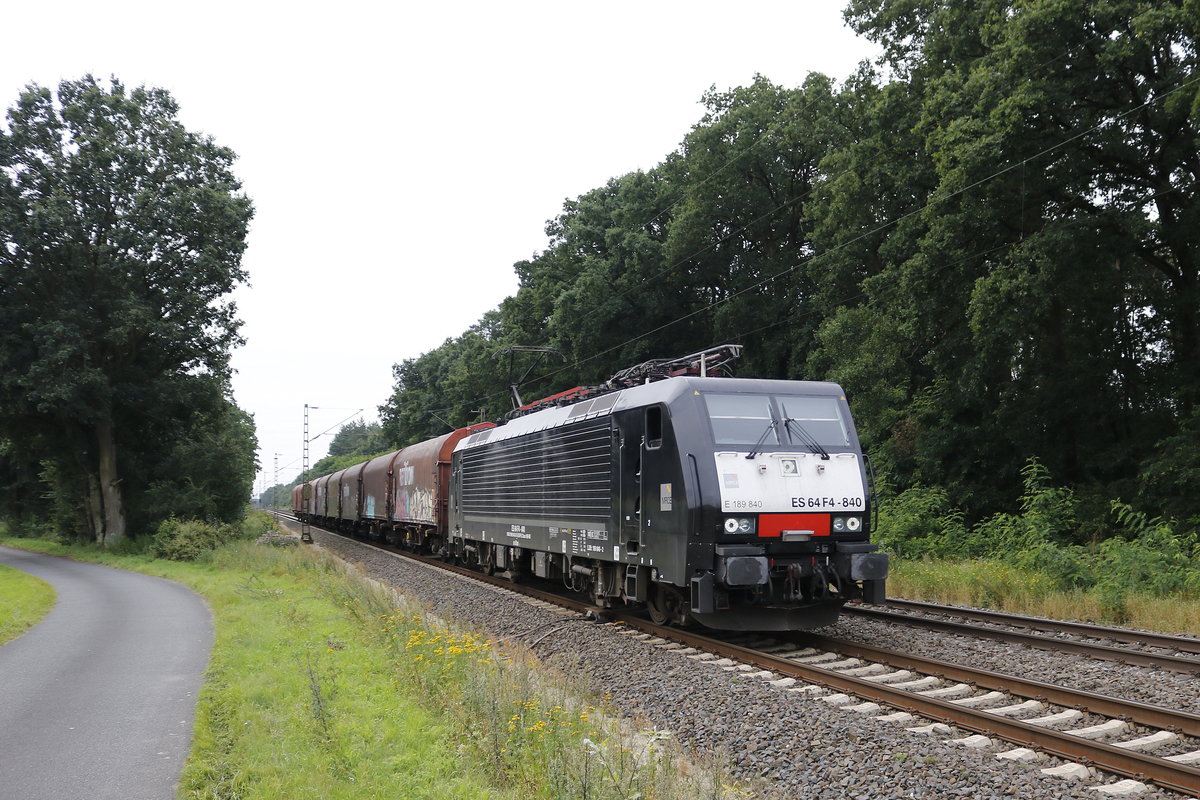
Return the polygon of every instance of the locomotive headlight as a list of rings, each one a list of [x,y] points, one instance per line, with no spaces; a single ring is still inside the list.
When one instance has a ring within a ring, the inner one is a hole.
[[[724,524],[724,528],[727,533],[732,534],[751,534],[755,532],[755,522],[753,518],[746,518],[726,517]]]
[[[856,532],[860,530],[862,526],[862,521],[861,517],[853,516],[844,517],[836,516],[832,518],[832,528],[834,532],[842,533],[845,532]]]

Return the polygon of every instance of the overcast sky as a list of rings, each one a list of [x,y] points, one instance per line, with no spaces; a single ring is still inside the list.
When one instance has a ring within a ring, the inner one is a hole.
[[[652,168],[673,151],[704,112],[699,100],[707,88],[747,85],[757,72],[784,86],[797,86],[813,70],[842,80],[877,48],[854,35],[842,22],[843,0],[712,2],[708,0],[608,0],[602,3],[541,2],[373,3],[147,2],[6,3],[0,42],[0,100],[6,110],[30,81],[47,86],[88,73],[168,89],[182,106],[181,121],[237,152],[236,171],[257,208],[244,261],[251,283],[235,294],[248,344],[235,353],[234,399],[256,418],[262,471],[254,493],[275,479],[290,480],[301,468],[303,406],[310,403],[312,435],[334,426],[358,409],[370,421],[392,390],[391,366],[458,335],[518,288],[512,264],[546,248],[545,223],[560,212],[562,203],[627,172]],[[312,441],[312,462],[324,455],[331,432]]]

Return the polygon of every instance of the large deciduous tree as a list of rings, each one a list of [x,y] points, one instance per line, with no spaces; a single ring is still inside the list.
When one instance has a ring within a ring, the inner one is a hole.
[[[253,207],[231,171],[234,153],[179,124],[177,102],[163,89],[139,87],[130,91],[114,78],[107,87],[89,76],[60,84],[56,92],[33,84],[23,91],[0,131],[0,433],[42,462],[75,475],[89,533],[103,544],[122,539],[126,530],[124,461],[158,466],[171,461],[166,454],[194,424],[214,435],[219,420],[231,417],[209,402],[200,421],[189,398],[219,394],[217,406],[228,405],[229,350],[240,341],[234,305],[223,299],[245,276],[240,264]],[[157,473],[143,478],[158,483],[169,477]]]
[[[903,77],[911,100],[896,131],[915,135],[915,158],[934,179],[914,184],[918,208],[889,229],[883,275],[864,286],[910,350],[917,380],[904,424],[893,428],[893,444],[912,455],[915,468],[980,499],[994,486],[1011,496],[1020,463],[1031,455],[1080,483],[1098,482],[1121,494],[1133,493],[1131,480],[1158,440],[1178,429],[1200,399],[1200,141],[1197,15],[1182,2],[1140,3],[1135,0],[998,0],[969,4],[932,0],[854,0],[847,15],[857,30],[882,44],[895,73]],[[890,169],[914,163],[904,148],[878,158]],[[996,473],[1009,477],[1008,487],[996,482]]]
[[[516,266],[521,286],[474,349],[511,344],[556,346],[567,360],[531,385],[548,393],[578,382],[593,383],[644,358],[680,354],[728,340],[748,345],[742,375],[838,380],[847,390],[863,439],[896,487],[943,487],[974,520],[1011,508],[1022,491],[1022,470],[1032,456],[1088,498],[1093,518],[1108,512],[1101,498],[1122,497],[1148,513],[1200,519],[1200,503],[1192,489],[1200,459],[1200,0],[980,0],[850,0],[847,21],[883,47],[883,64],[862,66],[841,85],[815,74],[794,90],[758,78],[749,86],[706,94],[707,114],[658,167],[616,179],[569,202],[548,227],[548,250]],[[444,408],[450,376],[482,398],[491,361],[473,356],[466,336],[396,368],[397,389],[384,418],[429,419],[428,408]]]

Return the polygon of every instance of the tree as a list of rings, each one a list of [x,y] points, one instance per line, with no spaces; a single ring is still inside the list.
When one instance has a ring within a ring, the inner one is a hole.
[[[681,290],[680,271],[672,271],[664,260],[662,242],[667,223],[668,189],[660,172],[633,173],[608,181],[606,185],[564,204],[564,212],[548,227],[552,248],[537,261],[546,262],[550,268],[528,273],[534,279],[554,275],[554,304],[542,337],[522,344],[554,346],[564,355],[567,367],[547,362],[540,373],[554,375],[551,384],[533,382],[523,393],[528,397],[557,392],[572,385],[600,383],[619,369],[659,355],[654,346],[670,341],[668,352],[676,352],[679,341],[691,341],[697,327],[694,320],[684,319],[695,306]],[[545,290],[535,284],[523,284],[521,292]],[[565,282],[555,285],[560,278],[568,276]]]
[[[549,226],[547,251],[516,265],[521,289],[499,309],[499,320],[396,367],[397,393],[384,413],[385,426],[432,435],[431,409],[457,425],[467,420],[455,396],[486,397],[496,369],[484,355],[506,344],[556,346],[567,360],[530,381],[528,397],[602,380],[616,370],[650,357],[680,354],[728,340],[748,345],[740,372],[757,377],[835,379],[845,386],[864,441],[899,489],[922,484],[959,498],[971,520],[1010,508],[1022,491],[1021,470],[1032,456],[1107,514],[1096,498],[1124,497],[1145,510],[1200,518],[1200,500],[1186,491],[1200,448],[1200,0],[982,0],[851,0],[845,17],[856,30],[883,45],[885,68],[864,64],[841,85],[817,74],[790,90],[758,76],[752,85],[706,94],[707,113],[661,165],[623,176],[567,202]]]
[[[124,473],[127,481],[135,487],[131,499],[134,510],[129,519],[155,529],[159,520],[168,516],[225,521],[236,519],[243,513],[258,465],[255,458],[257,443],[253,421],[249,414],[227,400],[227,387],[214,381],[197,385],[201,393],[190,398],[186,409],[180,409],[175,421],[163,428],[159,440],[163,446],[130,453]]]
[[[846,136],[830,78],[813,72],[799,89],[784,89],[757,75],[752,85],[721,92],[710,90],[704,98],[708,111],[685,139],[679,151],[662,167],[681,198],[674,207],[664,251],[667,262],[686,277],[687,290],[697,307],[708,308],[703,317],[707,343],[754,341],[756,346],[745,351],[743,369],[754,375],[790,377],[811,347],[811,334],[827,309],[815,302],[823,276],[805,268],[814,256],[812,230],[805,207],[813,200],[822,157]]]
[[[886,320],[900,332],[922,387],[911,393],[909,423],[892,429],[906,439],[913,458],[961,495],[995,502],[1012,495],[1021,461],[1036,454],[1054,473],[1132,493],[1139,462],[1195,408],[1200,392],[1200,122],[1196,76],[1199,21],[1181,2],[1049,0],[952,3],[941,0],[854,0],[847,15],[855,29],[882,43],[894,73],[904,77],[912,101],[897,127],[917,134],[916,160],[935,176],[932,193],[917,183],[918,208],[889,234],[882,282],[871,278],[866,287]],[[900,169],[913,162],[903,149],[878,161]]]
[[[358,456],[373,455],[387,448],[387,443],[384,439],[380,423],[376,422],[366,423],[361,417],[341,426],[331,441],[328,450],[328,456],[334,456],[353,455]]]
[[[245,275],[240,265],[252,208],[231,170],[234,154],[208,137],[187,131],[177,120],[178,105],[166,90],[142,87],[129,91],[114,78],[106,88],[90,75],[58,85],[57,93],[33,84],[23,91],[0,132],[0,432],[32,457],[59,465],[59,473],[79,476],[75,492],[86,509],[87,531],[100,543],[118,542],[126,533],[124,462],[159,446],[143,432],[168,430],[173,440],[192,422],[187,397],[217,389],[226,404],[229,350],[240,341],[234,304],[222,300]]]

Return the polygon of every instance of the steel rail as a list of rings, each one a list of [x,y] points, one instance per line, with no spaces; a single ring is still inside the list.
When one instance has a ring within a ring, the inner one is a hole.
[[[863,698],[981,734],[996,736],[1009,742],[1137,780],[1153,783],[1173,791],[1200,797],[1200,768],[1183,764],[1004,717],[829,670],[684,631],[662,628],[629,613],[613,614],[631,627],[785,675],[836,688]],[[1026,691],[1038,686],[1038,695],[1051,702],[1064,702],[1068,705],[1095,699],[1112,708],[1118,705],[1131,712],[1169,723],[1159,727],[1198,729],[1200,716],[1137,704],[1015,678],[848,643],[819,636],[803,636],[801,640],[849,655],[859,655],[883,661],[886,654],[895,666],[915,667],[958,680],[975,679],[978,685],[989,685],[1017,693],[1013,686],[1023,685]]]
[[[1085,623],[1064,621],[992,611],[893,598],[887,598],[886,606],[893,608],[960,617],[974,620],[1054,632],[1070,633],[1123,642],[1155,646],[1185,652],[1200,653],[1200,638],[1140,631]]]
[[[1057,639],[1037,634],[979,627],[974,625],[924,617],[916,617],[883,609],[847,606],[842,611],[850,615],[941,631],[1022,644],[1041,649],[1073,653],[1126,664],[1200,675],[1200,659],[1164,654],[1156,654],[1088,642]]]
[[[1002,691],[1028,699],[1034,699],[1069,708],[1080,708],[1107,717],[1124,719],[1151,727],[1179,732],[1191,736],[1200,737],[1200,715],[1122,699],[1014,676],[917,656],[897,651],[811,634],[801,634],[797,637],[814,646],[851,656],[884,663],[897,668],[909,669],[955,681],[969,683],[992,690]]]
[[[1000,716],[789,659],[676,628],[660,626],[630,611],[607,609],[429,557],[385,548],[345,536],[360,544],[583,613],[591,613],[653,635],[693,646],[768,670],[834,688],[911,713],[1087,765],[1184,794],[1200,797],[1200,768],[1179,763]],[[798,634],[796,638],[805,643],[856,657],[867,658],[899,668],[905,668],[1069,707],[1084,707],[1096,713],[1195,736],[1200,735],[1200,716],[985,671],[811,634]]]
[[[434,557],[420,554],[386,545],[366,541],[318,526],[312,526],[318,530],[347,539],[359,545],[417,562],[430,567],[447,571],[483,583],[532,597],[583,614],[591,613],[598,616],[609,612],[592,604],[531,586],[512,582],[506,578],[501,578]],[[285,517],[292,522],[299,522],[293,517]]]

